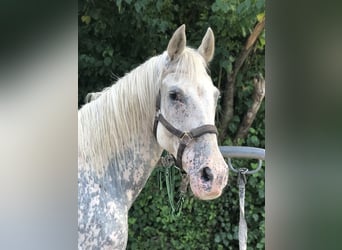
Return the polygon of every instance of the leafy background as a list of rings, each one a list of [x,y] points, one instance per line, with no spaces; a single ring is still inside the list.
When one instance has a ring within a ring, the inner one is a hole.
[[[162,1],[142,0],[138,1],[128,0],[79,0],[78,20],[79,24],[79,82],[78,105],[82,106],[85,95],[90,92],[100,91],[105,87],[110,86],[117,79],[151,57],[164,51],[171,36],[178,26],[185,23],[188,44],[193,47],[198,47],[208,26],[214,30],[216,42],[215,57],[210,66],[211,74],[214,83],[222,92],[227,81],[227,75],[232,72],[233,66],[254,26],[265,12],[265,0],[220,0],[210,1],[206,0],[174,1],[170,0]],[[189,192],[185,199],[180,215],[172,214],[165,182],[165,171],[158,166],[129,212],[129,237],[127,249],[238,249],[238,231],[239,209],[236,173],[230,172],[229,183],[220,198],[212,201],[199,201]],[[265,64],[265,32],[263,32],[237,75],[234,102],[234,116],[226,129],[227,135],[220,145],[233,145],[233,139],[245,113],[252,103],[253,77],[261,72],[264,76]],[[248,231],[248,249],[264,249],[265,216],[264,207],[264,169],[247,179],[245,208]],[[246,138],[239,140],[234,144],[265,148],[265,114],[263,102]],[[235,167],[246,167],[255,168],[255,161],[233,160]],[[181,179],[179,172],[174,171],[175,201],[179,200],[178,191]],[[219,103],[217,111],[217,121],[219,124],[223,107]]]

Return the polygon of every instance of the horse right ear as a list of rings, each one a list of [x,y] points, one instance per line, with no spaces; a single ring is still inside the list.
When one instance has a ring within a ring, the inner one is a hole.
[[[84,99],[84,102],[87,103],[91,102],[93,99],[94,101],[93,94],[94,93],[88,93]]]
[[[101,94],[101,92],[91,92],[93,93],[88,93],[84,99],[84,102],[87,103],[88,103],[98,98]]]
[[[182,52],[183,52],[186,45],[185,25],[186,24],[183,24],[175,31],[172,37],[169,42],[167,49],[167,52],[171,61],[177,59]]]

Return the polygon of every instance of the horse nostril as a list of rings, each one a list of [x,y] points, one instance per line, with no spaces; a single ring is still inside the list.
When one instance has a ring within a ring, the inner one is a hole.
[[[207,182],[212,180],[213,179],[213,175],[211,169],[208,167],[204,167],[201,172],[201,177],[203,181]]]

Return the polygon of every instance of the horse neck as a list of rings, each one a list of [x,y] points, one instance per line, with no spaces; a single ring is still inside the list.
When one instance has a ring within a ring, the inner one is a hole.
[[[120,191],[123,197],[126,201],[129,209],[145,185],[147,181],[158,161],[162,152],[162,149],[157,142],[154,137],[146,134],[144,135],[142,134],[132,145],[128,146],[125,150],[124,157],[113,161],[113,167],[109,168],[109,171],[113,171],[111,175],[119,176],[120,182],[117,184],[120,185]],[[120,168],[116,168],[119,164]],[[121,169],[118,171],[115,170]]]
[[[131,112],[131,108],[135,106],[143,106],[136,102],[144,102],[143,98],[147,98],[151,99],[151,95],[155,96],[157,93],[149,93],[149,95],[139,94],[139,96],[131,96],[132,88],[130,88],[130,95],[127,94],[123,84],[131,85],[133,81],[137,86],[147,84],[146,82],[140,82],[133,79],[139,79],[137,72],[133,71],[120,80],[112,90],[107,91],[97,99],[82,108],[79,113],[79,147],[81,168],[89,170],[111,195],[120,199],[124,199],[129,208],[132,204],[144,186],[147,180],[160,157],[162,151],[153,134],[152,129],[153,120],[155,109],[155,101],[152,100],[153,104],[137,111]],[[143,77],[151,83],[158,84],[156,77],[156,71],[152,72]],[[151,64],[146,63],[135,69],[143,71],[145,66],[151,71]],[[152,91],[157,92],[158,86],[147,86]],[[135,120],[130,116],[134,114],[139,122],[131,122]],[[116,102],[120,97],[124,97],[123,103]],[[119,109],[118,106],[124,106],[124,108]],[[160,58],[155,58],[152,60],[160,60]],[[139,93],[132,93],[135,95]]]

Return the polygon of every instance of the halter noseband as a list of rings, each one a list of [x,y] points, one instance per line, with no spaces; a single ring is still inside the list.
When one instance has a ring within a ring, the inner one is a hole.
[[[160,109],[161,103],[161,96],[160,89],[159,91],[156,102],[156,112],[153,129],[153,133],[157,139],[157,132],[158,122],[161,122],[166,129],[172,134],[176,136],[180,139],[180,142],[177,153],[176,165],[181,168],[182,168],[182,159],[183,153],[186,147],[192,140],[201,136],[207,133],[211,133],[218,134],[217,129],[215,125],[211,125],[209,124],[200,126],[189,131],[181,131],[176,128],[167,121],[162,114]]]

